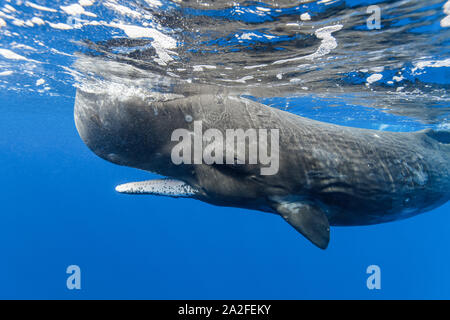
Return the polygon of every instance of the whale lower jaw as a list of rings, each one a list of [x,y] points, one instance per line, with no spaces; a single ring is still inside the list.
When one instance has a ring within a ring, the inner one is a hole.
[[[184,182],[178,180],[172,179],[158,179],[154,180],[149,180],[137,182],[133,182],[119,185],[115,188],[116,191],[123,194],[138,195],[155,195],[172,197],[177,198],[188,198],[195,197],[199,193],[198,190],[192,187]]]
[[[321,249],[327,249],[330,239],[330,223],[327,216],[328,210],[314,202],[304,198],[295,196],[280,197],[278,196],[269,197],[269,199],[273,210],[314,245]],[[184,182],[176,179],[164,178],[166,179],[158,179],[133,182],[118,185],[115,189],[118,193],[132,195],[150,195],[163,196],[175,198],[195,198],[199,199],[201,194],[199,190]],[[391,217],[383,221],[378,220],[371,224],[375,224],[402,219],[418,214],[416,211],[412,212],[403,211],[403,217]],[[434,206],[423,210],[425,211],[433,210]],[[366,223],[357,225],[368,225]]]
[[[330,237],[330,226],[326,215],[322,209],[313,203],[310,203],[301,199],[294,199],[291,197],[286,198],[272,197],[272,208],[293,227],[315,245],[322,249],[326,249],[329,243]],[[166,196],[176,198],[194,198],[199,195],[199,191],[186,183],[175,179],[156,179],[137,182],[133,182],[119,185],[116,187],[116,191],[123,194],[138,195],[151,195]]]

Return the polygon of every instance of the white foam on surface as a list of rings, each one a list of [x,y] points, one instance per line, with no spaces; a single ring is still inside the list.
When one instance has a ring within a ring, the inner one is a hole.
[[[66,53],[53,48],[52,48],[49,50],[53,53],[60,55],[69,57],[73,57],[73,55],[71,54]]]
[[[193,71],[196,72],[201,72],[205,70],[203,69],[216,69],[217,67],[213,65],[197,65],[193,66]]]
[[[74,27],[64,23],[54,23],[48,22],[49,26],[55,29],[64,30],[70,30],[74,29]]]
[[[302,15],[301,13],[300,19],[303,21],[310,21],[311,19],[311,15],[310,17],[309,13],[303,13]]]
[[[38,17],[33,17],[31,20],[31,22],[37,25],[44,25],[45,23],[45,21]]]
[[[79,0],[79,4],[84,7],[92,6],[94,3],[94,1],[92,0]]]
[[[31,7],[37,10],[49,12],[57,12],[57,10],[50,8],[39,5],[29,1],[26,1],[25,5],[29,7]]]
[[[128,37],[133,38],[152,38],[153,40],[152,45],[156,52],[158,56],[155,60],[158,64],[163,65],[167,65],[167,63],[173,60],[169,53],[176,54],[168,49],[175,49],[177,46],[177,41],[171,37],[153,28],[142,27],[134,25],[129,25],[118,23],[110,23],[108,26],[116,28],[123,30]]]
[[[0,17],[4,17],[3,18],[12,20],[15,19],[14,17],[8,14],[7,14],[4,12],[0,10]]]
[[[128,37],[133,38],[145,38],[145,37],[154,39],[154,41],[158,43],[160,47],[167,49],[172,49],[176,48],[177,44],[176,40],[169,36],[164,34],[156,29],[151,28],[147,28],[134,25],[129,25],[118,23],[110,23],[109,26],[120,29],[124,31]]]
[[[427,67],[439,68],[440,67],[450,67],[450,58],[448,58],[444,60],[431,60],[419,61],[414,63],[414,67],[412,70],[412,72],[416,72],[417,70],[426,68]]]
[[[17,10],[15,8],[8,4],[5,5],[5,9],[6,9],[11,12],[16,12]]]
[[[16,53],[8,49],[0,49],[0,55],[7,59],[12,60],[21,60],[28,61],[28,59],[27,58]]]
[[[440,23],[441,27],[450,27],[450,0],[444,4],[443,9],[444,12],[447,16],[442,19]]]
[[[19,44],[14,42],[12,43],[11,44],[12,48],[17,49],[21,49],[31,51],[36,51],[36,49],[27,45],[21,44]]]
[[[65,6],[60,6],[61,9],[66,13],[73,16],[82,15],[90,16],[91,17],[97,17],[97,15],[93,13],[89,12],[84,9],[84,7],[79,4],[71,4],[73,5]]]
[[[149,5],[154,7],[158,7],[162,6],[162,2],[161,2],[158,0],[145,0],[145,2]]]
[[[121,5],[111,2],[107,1],[109,2],[104,3],[104,6],[122,15],[131,17],[138,18],[142,17],[142,14],[125,6]]]
[[[74,69],[64,68],[66,72],[74,77],[77,83],[77,87],[85,92],[98,94],[106,96],[113,101],[126,101],[131,98],[140,100],[146,103],[153,101],[167,101],[184,97],[183,95],[171,93],[155,91],[154,88],[158,84],[169,86],[170,82],[165,83],[164,80],[136,67],[122,63],[110,61],[104,61],[93,58],[82,57],[75,62]],[[96,76],[91,77],[85,75],[89,72]]]
[[[369,84],[371,84],[380,80],[384,77],[383,76],[382,74],[373,74],[367,78],[366,81]]]
[[[248,69],[249,70],[254,69],[267,67],[269,65],[265,64],[259,64],[261,65],[245,66],[244,65],[244,69]]]
[[[317,38],[322,40],[320,45],[318,49],[313,53],[309,55],[276,61],[272,64],[282,64],[295,61],[302,60],[313,60],[326,55],[330,53],[333,49],[337,48],[337,43],[336,39],[332,35],[332,33],[336,32],[342,29],[343,25],[338,24],[338,25],[329,26],[321,28],[315,31],[315,35]]]
[[[252,32],[248,32],[241,35],[234,35],[240,40],[251,40],[257,38],[262,38],[271,39],[275,38],[275,36],[267,35],[266,34],[262,35],[257,34]]]
[[[21,27],[25,25],[26,24],[25,21],[24,21],[20,19],[14,19],[12,23],[13,25]]]

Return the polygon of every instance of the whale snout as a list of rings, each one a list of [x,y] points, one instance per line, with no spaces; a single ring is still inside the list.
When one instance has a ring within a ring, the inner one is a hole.
[[[108,94],[87,92],[77,89],[74,112],[74,118],[76,127],[79,134],[84,143],[97,155],[102,158],[115,164],[132,166],[139,161],[139,151],[144,148],[147,144],[142,135],[142,126],[139,115],[134,112],[136,106],[143,103],[142,101],[136,101],[131,98],[126,99],[112,96]]]

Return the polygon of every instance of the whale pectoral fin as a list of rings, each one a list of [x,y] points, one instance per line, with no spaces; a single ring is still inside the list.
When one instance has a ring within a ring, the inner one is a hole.
[[[329,243],[330,237],[330,228],[328,219],[324,212],[317,206],[313,204],[301,202],[279,202],[274,205],[275,210],[292,226],[316,246],[322,249],[326,249]]]
[[[128,183],[117,186],[116,189],[117,192],[126,194],[143,195],[156,195],[172,197],[177,198],[187,198],[194,197],[198,192],[197,190],[184,182],[178,180],[168,179],[159,179],[157,180],[149,180],[145,181]]]

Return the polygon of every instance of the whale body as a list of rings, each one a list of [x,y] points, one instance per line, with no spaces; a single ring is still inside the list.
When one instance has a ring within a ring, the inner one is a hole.
[[[430,130],[406,133],[388,132],[347,127],[316,121],[285,112],[242,97],[228,95],[223,92],[196,95],[158,102],[149,101],[144,95],[112,96],[107,93],[88,92],[78,88],[75,105],[75,121],[80,137],[93,152],[107,161],[160,174],[168,179],[137,182],[118,186],[117,191],[130,194],[149,194],[193,198],[215,205],[245,208],[278,214],[315,245],[323,249],[327,248],[330,237],[330,226],[353,226],[377,224],[407,218],[433,209],[447,202],[450,196],[450,133]],[[203,130],[215,129],[224,133],[228,129],[279,129],[279,170],[274,175],[260,175],[260,165],[250,164],[231,165],[225,164],[175,164],[170,155],[177,142],[171,139],[174,130],[181,128],[192,131],[195,121],[202,121]]]

